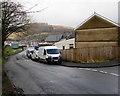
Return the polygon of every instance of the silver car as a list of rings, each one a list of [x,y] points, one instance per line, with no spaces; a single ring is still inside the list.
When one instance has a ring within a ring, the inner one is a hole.
[[[35,50],[34,47],[29,47],[28,49],[27,47],[26,54],[28,58],[31,58],[32,55],[34,50]]]

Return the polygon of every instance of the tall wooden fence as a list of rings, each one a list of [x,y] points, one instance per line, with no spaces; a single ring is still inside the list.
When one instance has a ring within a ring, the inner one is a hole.
[[[99,60],[103,60],[110,59],[120,58],[120,57],[119,53],[120,55],[120,50],[119,50],[120,48],[118,47],[98,47],[94,48],[78,48],[63,50],[61,50],[62,58],[62,59],[67,61],[82,62],[94,62]]]

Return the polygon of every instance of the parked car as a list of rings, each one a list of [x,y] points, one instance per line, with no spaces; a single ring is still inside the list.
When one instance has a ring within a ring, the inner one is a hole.
[[[33,50],[32,54],[31,55],[31,59],[34,60],[40,60],[39,56],[38,55],[39,52],[38,49],[37,50]]]
[[[34,47],[29,47],[28,49],[27,47],[26,54],[28,58],[31,58],[32,55],[34,50],[35,50]]]
[[[38,50],[33,51],[32,58],[32,59],[37,60],[43,61],[47,63],[53,62],[60,63],[61,63],[62,59],[61,61],[61,55],[57,47],[55,46],[45,46],[43,47],[39,47]]]

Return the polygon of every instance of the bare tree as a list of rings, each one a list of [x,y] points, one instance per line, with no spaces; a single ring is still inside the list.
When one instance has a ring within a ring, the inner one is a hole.
[[[26,24],[28,24],[29,20],[27,14],[23,9],[23,6],[20,4],[18,4],[9,0],[1,2],[0,1],[0,6],[2,13],[2,41],[5,41],[6,40],[8,36],[14,32],[18,32],[22,31],[26,29]]]
[[[4,46],[4,42],[8,37],[8,36],[14,32],[23,32],[21,31],[26,30],[26,24],[30,23],[29,22],[29,21],[26,11],[23,10],[23,6],[21,4],[13,2],[14,1],[9,0],[5,0],[1,2],[0,3],[0,9],[2,14],[0,15],[2,15],[1,20],[2,18],[2,46]]]

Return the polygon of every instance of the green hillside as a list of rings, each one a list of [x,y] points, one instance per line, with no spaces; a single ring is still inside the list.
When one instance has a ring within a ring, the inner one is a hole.
[[[69,38],[74,37],[74,32],[73,28],[69,27],[52,25],[48,25],[47,23],[32,23],[28,25],[29,27],[28,31],[26,32],[15,32],[8,37],[8,39],[19,40],[25,40],[38,39],[42,41],[44,41],[44,40],[48,35],[57,34],[63,34],[64,39],[65,38]]]

